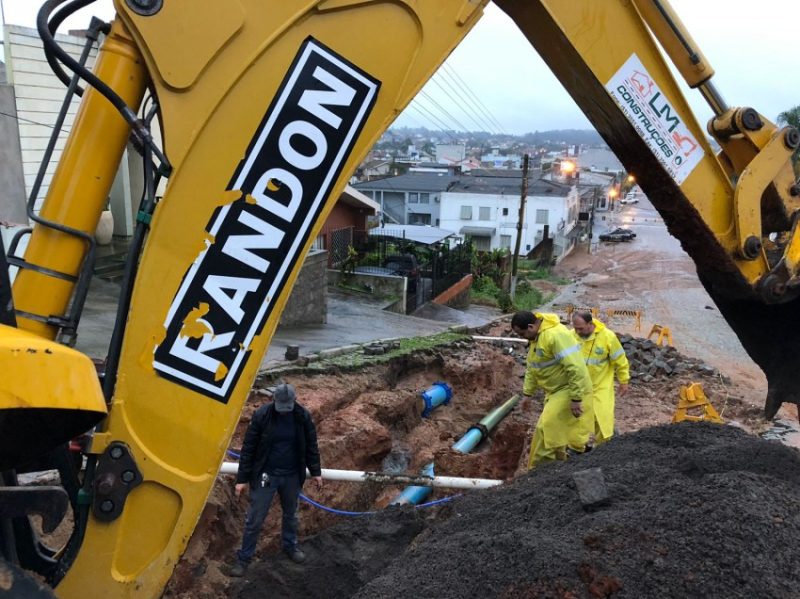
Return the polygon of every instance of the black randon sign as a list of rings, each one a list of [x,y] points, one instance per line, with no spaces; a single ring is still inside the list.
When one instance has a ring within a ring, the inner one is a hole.
[[[310,37],[303,45],[230,182],[229,189],[243,192],[239,199],[216,210],[206,229],[212,240],[188,270],[166,317],[166,338],[155,348],[154,367],[164,377],[226,403],[249,356],[248,346],[267,321],[334,184],[375,101],[380,83]]]

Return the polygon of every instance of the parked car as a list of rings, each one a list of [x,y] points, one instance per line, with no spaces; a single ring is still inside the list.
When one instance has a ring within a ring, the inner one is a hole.
[[[418,263],[416,257],[410,254],[394,255],[386,257],[383,261],[383,266],[358,266],[354,269],[356,273],[397,276],[407,277],[409,281],[409,291],[416,290],[416,283],[419,278],[420,272]]]
[[[629,233],[624,233],[614,231],[599,235],[599,240],[607,242],[627,242],[632,240],[633,236]]]
[[[639,202],[638,198],[634,197],[627,197],[625,198],[624,198],[619,201],[621,205],[633,204],[637,204]]]
[[[632,230],[627,228],[619,228],[619,227],[609,232],[612,234],[618,234],[627,235],[631,237],[629,238],[636,238],[637,234]]]
[[[420,272],[418,263],[416,257],[411,254],[398,255],[388,256],[384,261],[384,267],[393,271],[393,275],[404,276],[410,279],[414,279],[418,277]]]

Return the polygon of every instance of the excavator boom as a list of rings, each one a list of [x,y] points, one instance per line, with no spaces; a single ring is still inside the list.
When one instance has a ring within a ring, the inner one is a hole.
[[[226,0],[115,0],[117,14],[96,71],[114,93],[89,87],[42,212],[70,229],[36,226],[25,258],[37,266],[18,277],[13,290],[20,330],[51,340],[58,334],[79,285],[80,266],[126,139],[131,130],[144,150],[147,194],[138,218],[141,253],[133,256],[101,390],[88,375],[74,385],[95,399],[92,409],[102,420],[93,434],[80,502],[75,501],[76,530],[50,577],[60,597],[155,597],[161,594],[199,519],[260,364],[304,258],[345,183],[372,146],[479,18],[488,0]],[[800,142],[794,129],[777,127],[750,108],[728,108],[711,81],[713,71],[666,3],[659,0],[497,0],[497,4],[513,19],[639,183],[694,261],[702,282],[769,381],[768,416],[784,401],[800,402],[789,375],[800,365],[800,351],[783,331],[797,323],[799,239],[795,238],[795,216],[800,203],[788,158]],[[696,122],[660,50],[660,43],[687,82],[706,96],[716,115],[707,129],[722,149],[716,154],[703,128]],[[145,90],[153,97],[163,148],[155,146],[147,126],[155,116],[136,117]],[[0,325],[0,350],[18,348],[27,341],[12,327]],[[154,204],[154,171],[169,178],[164,197]],[[45,7],[52,13],[65,0],[48,0]]]

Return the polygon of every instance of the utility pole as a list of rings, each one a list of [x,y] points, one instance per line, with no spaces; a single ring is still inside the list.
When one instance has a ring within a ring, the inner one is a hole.
[[[512,270],[510,295],[512,299],[515,297],[517,278],[517,270],[518,256],[520,252],[522,236],[526,199],[528,187],[529,155],[526,153],[523,157],[522,180],[521,193],[517,229],[517,235],[514,254],[512,258]]]
[[[597,205],[598,197],[598,187],[595,187],[593,192],[592,201],[589,212],[588,229],[588,242],[587,253],[591,254],[592,249],[593,235],[593,227],[594,221],[595,209]]]

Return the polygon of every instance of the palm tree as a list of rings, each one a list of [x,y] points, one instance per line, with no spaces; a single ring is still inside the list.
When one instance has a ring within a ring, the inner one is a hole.
[[[777,118],[778,123],[792,126],[800,130],[800,105],[797,105],[792,108],[786,111],[780,113]]]
[[[784,124],[795,127],[796,129],[800,130],[800,105],[797,105],[792,108],[779,114],[777,120],[779,124]],[[798,148],[793,155],[794,170],[796,175],[800,178],[800,148]]]

